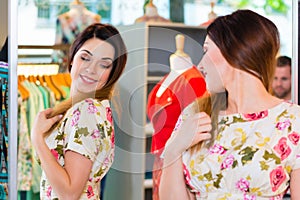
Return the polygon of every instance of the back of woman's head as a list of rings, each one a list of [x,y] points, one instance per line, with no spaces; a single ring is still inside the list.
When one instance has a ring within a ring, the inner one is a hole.
[[[274,74],[276,59],[276,55],[279,49],[280,45],[278,29],[272,21],[250,10],[238,10],[229,15],[218,17],[207,29],[207,33],[211,40],[217,45],[227,62],[233,66],[249,73],[255,76],[261,80],[267,90],[270,91],[271,87],[271,83]]]
[[[77,52],[82,46],[86,41],[92,38],[97,38],[101,40],[105,41],[111,44],[114,48],[115,52],[115,56],[113,61],[113,65],[107,82],[104,86],[100,91],[96,91],[96,99],[98,93],[104,94],[105,93],[109,93],[107,98],[110,98],[113,86],[120,77],[125,67],[127,59],[127,54],[126,47],[121,37],[119,32],[116,28],[109,24],[96,23],[91,25],[78,35],[72,45],[70,50],[68,62],[68,68],[70,72],[72,69],[72,64],[74,57]]]

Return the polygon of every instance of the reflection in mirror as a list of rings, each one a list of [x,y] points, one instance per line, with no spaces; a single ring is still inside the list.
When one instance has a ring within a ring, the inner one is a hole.
[[[281,55],[277,57],[276,67],[275,70],[274,79],[272,83],[272,91],[275,96],[286,101],[292,102],[292,97],[291,92],[292,92],[291,88],[292,78],[291,74],[292,70],[292,62],[290,57],[283,55]]]
[[[134,20],[143,15],[143,1],[139,0],[125,1],[99,0],[101,1],[90,0],[58,1],[54,0],[46,1],[38,0],[34,1],[22,0],[18,0],[18,25],[18,88],[20,100],[18,116],[19,116],[18,161],[18,194],[21,199],[39,199],[39,183],[40,169],[34,158],[34,153],[31,148],[29,135],[33,119],[37,112],[44,109],[52,106],[68,97],[69,92],[70,78],[66,72],[66,56],[70,44],[81,30],[88,25],[94,22],[112,23],[114,25],[129,25],[134,23]],[[280,54],[292,57],[292,27],[292,9],[291,1],[285,0],[288,9],[286,13],[268,12],[261,7],[254,9],[271,19],[278,27],[280,32],[282,44]],[[184,6],[185,12],[185,24],[195,26],[207,22],[211,7],[208,1],[186,1]],[[226,14],[236,9],[235,5],[226,4],[227,1],[214,1],[215,3],[213,10],[215,14],[220,15]],[[169,19],[169,0],[153,0],[158,9],[158,13],[164,17]],[[5,42],[0,37],[0,45]],[[146,186],[151,189],[151,183]],[[61,78],[59,74],[64,74]],[[146,166],[148,169],[153,167]],[[253,1],[257,3],[261,1]],[[36,91],[40,91],[39,95]],[[127,196],[123,199],[128,199]]]

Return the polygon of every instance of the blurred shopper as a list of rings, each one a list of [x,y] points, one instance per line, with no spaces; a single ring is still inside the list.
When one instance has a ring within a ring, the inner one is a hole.
[[[289,101],[291,100],[291,58],[287,56],[281,56],[277,58],[277,63],[275,72],[274,77],[273,84],[272,82],[273,93],[276,97]]]

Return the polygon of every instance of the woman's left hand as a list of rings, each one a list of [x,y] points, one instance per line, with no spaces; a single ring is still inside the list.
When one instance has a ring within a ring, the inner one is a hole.
[[[174,133],[168,141],[165,148],[165,155],[169,154],[172,157],[176,158],[181,155],[182,152],[200,142],[211,138],[211,134],[210,132],[212,128],[211,124],[211,120],[209,116],[204,112],[199,112],[201,113],[197,113],[192,116],[188,117]]]
[[[48,108],[50,109],[47,109],[38,113],[35,119],[31,132],[31,140],[34,146],[43,140],[44,138],[45,133],[51,128],[51,126],[59,120],[60,120],[62,116],[60,115],[55,116],[50,118],[48,117],[51,113],[52,112],[52,108]]]

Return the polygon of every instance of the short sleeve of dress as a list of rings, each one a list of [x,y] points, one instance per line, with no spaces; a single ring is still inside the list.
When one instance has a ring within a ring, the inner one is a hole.
[[[66,146],[65,151],[71,150],[80,154],[86,157],[94,162],[97,158],[97,154],[107,152],[111,149],[112,145],[111,137],[112,135],[112,129],[110,113],[110,108],[97,101],[93,99],[88,99],[76,104],[70,111],[68,114],[65,128],[66,142]]]
[[[297,106],[294,105],[290,107],[292,115],[291,120],[291,124],[292,130],[288,133],[287,138],[287,140],[288,146],[291,152],[289,157],[288,160],[288,164],[291,168],[292,170],[299,169],[300,167],[300,108],[297,104]]]
[[[292,168],[293,170],[298,169],[300,168],[300,144],[298,144],[297,148],[295,150],[295,154],[294,154],[295,156],[292,163],[290,164],[292,164]]]

